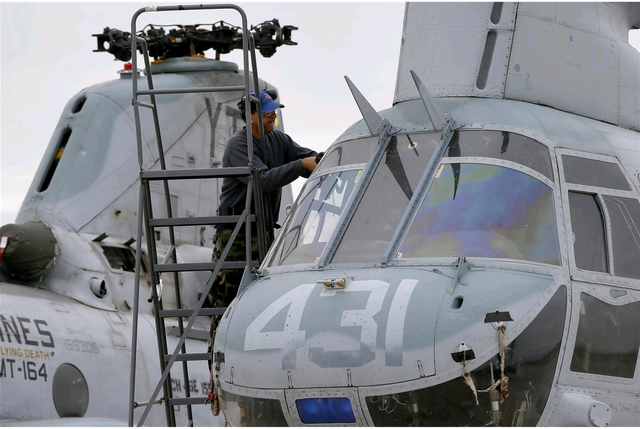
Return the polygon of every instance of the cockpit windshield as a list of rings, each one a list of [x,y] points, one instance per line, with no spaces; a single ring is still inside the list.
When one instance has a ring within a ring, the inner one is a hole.
[[[302,263],[314,263],[322,253],[326,244],[332,235],[338,223],[340,217],[358,180],[361,170],[348,170],[324,175],[311,180],[306,183],[292,210],[291,218],[282,234],[270,263],[271,266],[286,265]]]
[[[548,148],[541,143],[524,136],[503,131],[480,130],[469,130],[454,133],[445,153],[445,157],[483,157],[514,162],[534,170],[540,173],[553,181],[552,166]]]
[[[366,163],[378,144],[379,136],[374,136],[356,140],[351,140],[338,143],[331,146],[324,156],[318,168],[318,172],[322,173],[327,170],[347,165],[353,165]]]
[[[391,137],[385,152],[356,210],[331,262],[336,263],[356,263],[380,261],[407,207],[432,156],[440,141],[440,133],[426,133],[424,134],[400,135]]]
[[[476,257],[519,259],[549,264],[560,265],[560,256],[552,188],[534,177],[514,169],[495,165],[468,163],[451,163],[449,158],[439,166],[431,186],[409,229],[396,257],[400,258],[453,257],[461,255]]]

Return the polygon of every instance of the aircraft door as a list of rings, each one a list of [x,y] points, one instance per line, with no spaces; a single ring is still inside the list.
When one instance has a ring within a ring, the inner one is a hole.
[[[615,158],[563,149],[557,149],[559,165],[563,207],[568,246],[570,272],[573,279],[590,282],[628,286],[640,285],[640,266],[637,262],[640,258],[640,203],[637,192],[633,190],[628,177]]]
[[[640,201],[626,173],[616,158],[563,149],[557,149],[564,217],[572,285],[570,325],[565,355],[560,372],[558,396],[554,410],[547,424],[554,426],[566,425],[579,426],[594,424],[602,417],[602,425],[617,426],[636,425],[640,415],[635,394],[640,390],[640,362],[638,358],[640,343],[640,320],[637,315],[640,310],[640,263]]]

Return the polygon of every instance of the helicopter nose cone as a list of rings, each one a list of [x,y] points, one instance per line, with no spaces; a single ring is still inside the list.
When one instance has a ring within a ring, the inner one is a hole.
[[[266,388],[288,388],[291,379],[295,387],[313,387],[369,384],[372,368],[377,382],[389,383],[412,379],[434,373],[434,332],[420,328],[435,324],[442,298],[450,282],[449,278],[435,273],[424,276],[387,281],[383,276],[370,270],[353,276],[348,273],[333,273],[331,280],[320,274],[313,273],[311,282],[309,273],[293,273],[271,276],[255,282],[236,300],[221,324],[213,351],[224,351],[226,367],[220,375],[223,379],[230,375],[230,365],[234,366],[233,382],[246,386]],[[307,377],[313,372],[322,372],[322,377]],[[420,360],[424,361],[419,370],[416,364]],[[236,371],[238,367],[254,369]],[[425,284],[430,284],[426,294]]]
[[[464,341],[478,357],[495,345],[498,338],[492,322],[485,322],[488,313],[523,315],[530,310],[531,297],[537,301],[554,280],[550,276],[525,276],[517,273],[482,270],[463,273],[462,281],[454,280],[459,272],[450,267],[428,271],[404,269],[401,278],[391,278],[383,268],[346,272],[334,272],[330,278],[314,272],[275,274],[252,283],[234,302],[222,321],[216,337],[214,351],[224,353],[225,362],[219,373],[220,380],[237,385],[255,388],[311,388],[341,386],[366,386],[400,383],[449,372],[461,366],[452,356]]]

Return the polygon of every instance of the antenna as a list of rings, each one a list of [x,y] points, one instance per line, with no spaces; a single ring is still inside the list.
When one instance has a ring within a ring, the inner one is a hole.
[[[383,120],[380,116],[347,76],[344,76],[355,100],[366,124],[369,130],[373,134],[377,134],[382,124]]]
[[[433,125],[434,130],[438,131],[442,130],[446,121],[444,113],[433,96],[429,92],[413,70],[409,70],[413,78],[429,117]]]

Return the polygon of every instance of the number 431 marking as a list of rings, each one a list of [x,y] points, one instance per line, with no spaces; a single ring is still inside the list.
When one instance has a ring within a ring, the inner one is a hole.
[[[293,363],[291,369],[295,368],[295,354],[304,347],[306,331],[300,330],[300,325],[306,304],[316,284],[303,284],[282,295],[253,320],[246,331],[244,350],[282,349],[283,353],[283,368],[286,360]],[[374,317],[380,311],[390,284],[379,280],[352,281],[341,293],[370,292],[364,309],[343,310],[340,326],[361,326],[360,344],[362,348],[375,351],[378,327]],[[386,364],[390,366],[402,366],[403,335],[408,303],[418,280],[414,279],[405,279],[399,284],[389,308],[385,341]],[[287,306],[289,306],[283,331],[263,331],[268,323]],[[332,344],[325,345],[313,344],[327,350],[331,350]],[[336,293],[325,293],[323,288],[320,297],[330,297]]]

